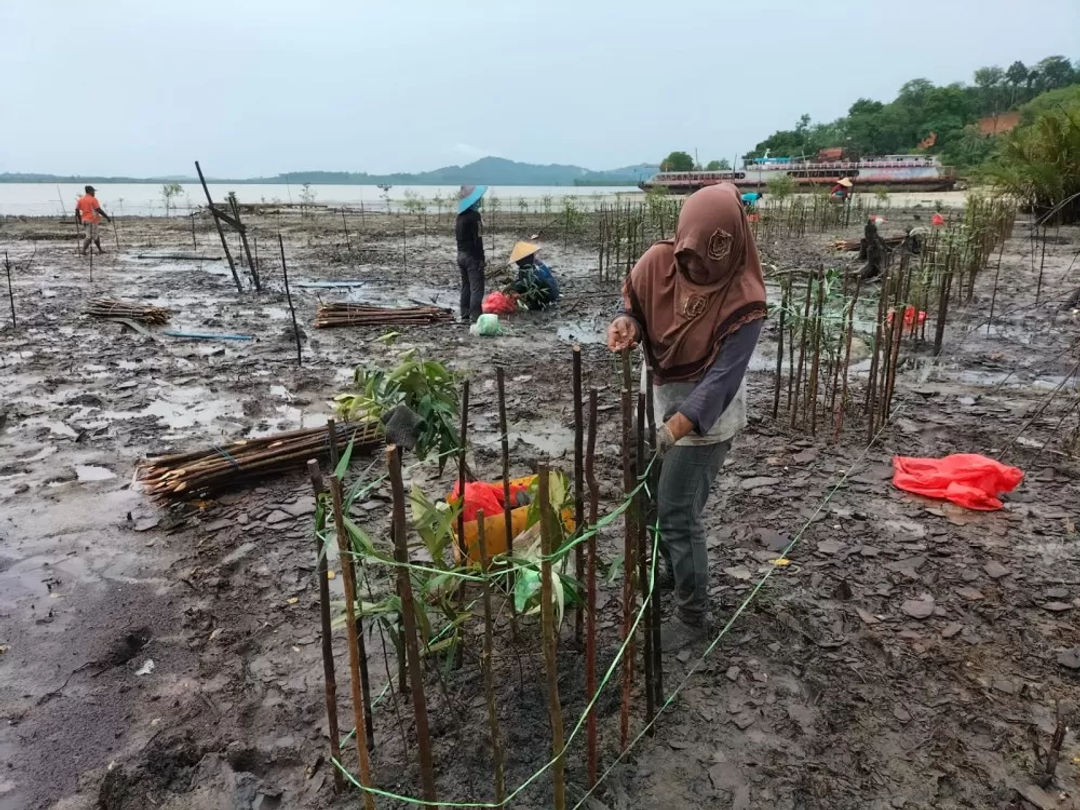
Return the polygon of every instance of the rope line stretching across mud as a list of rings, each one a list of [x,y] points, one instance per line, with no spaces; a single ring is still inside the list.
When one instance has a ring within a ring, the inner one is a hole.
[[[833,499],[895,419],[904,412],[915,394],[910,392],[882,423],[872,438],[803,523],[779,556],[765,572],[696,661],[657,709],[653,718],[643,726],[574,806],[572,810],[579,810],[635,747],[655,726],[660,717],[671,705],[757,596],[772,575],[799,543],[814,520]],[[332,759],[333,763],[355,787],[367,793],[414,805],[453,808],[480,808],[495,810],[505,807],[548,770],[566,754],[622,659],[655,594],[655,575],[660,533],[658,521],[650,527],[653,537],[648,593],[635,617],[631,628],[595,692],[591,697],[561,750],[500,802],[476,802],[432,801],[398,794],[378,788],[365,786],[339,761]],[[647,494],[652,496],[643,477],[631,495],[580,538],[571,541],[550,556],[555,559],[627,510],[634,496],[643,486]],[[952,346],[951,356],[980,328],[980,323],[964,332]],[[925,373],[932,373],[944,358],[944,353],[933,358]],[[973,303],[969,300],[962,314],[967,315]],[[645,473],[657,459],[654,455]],[[477,578],[462,574],[462,578]],[[387,560],[390,565],[398,564]]]

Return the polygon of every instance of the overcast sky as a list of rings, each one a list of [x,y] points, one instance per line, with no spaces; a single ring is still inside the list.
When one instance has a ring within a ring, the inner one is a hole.
[[[969,78],[976,67],[1060,54],[1080,59],[1080,0],[951,0],[913,4],[844,0],[763,2],[596,0],[187,0],[181,3],[146,0],[1,0],[0,170],[129,176],[189,174],[195,158],[214,176],[269,175],[288,170],[416,171],[496,155],[523,161],[573,163],[596,169],[660,160],[670,149],[698,150],[701,160],[735,156],[805,112],[816,121],[836,118],[859,96],[889,100],[904,81],[921,76],[940,84]]]

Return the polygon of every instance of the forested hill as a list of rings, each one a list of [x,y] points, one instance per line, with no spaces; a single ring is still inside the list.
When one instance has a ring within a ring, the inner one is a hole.
[[[974,70],[972,84],[956,83],[940,86],[925,78],[912,79],[902,86],[896,98],[888,103],[860,97],[850,106],[848,114],[831,122],[813,123],[808,115],[803,115],[793,129],[777,131],[756,145],[746,157],[759,157],[767,153],[774,156],[813,155],[824,148],[841,146],[854,153],[865,155],[908,153],[920,148],[940,156],[944,162],[962,168],[980,165],[993,150],[992,140],[976,125],[979,119],[1018,109],[1042,95],[1080,83],[1080,61],[1073,65],[1065,56],[1050,56],[1030,67],[1017,60],[1007,67],[989,66]]]
[[[307,171],[287,172],[275,176],[238,179],[234,178],[208,177],[209,182],[249,183],[439,185],[478,184],[513,186],[633,185],[657,172],[659,166],[646,164],[596,171],[573,165],[553,164],[542,165],[520,162],[494,157],[485,157],[464,166],[449,166],[425,172],[377,175],[360,172],[326,171]],[[0,182],[165,182],[170,181],[195,182],[191,177],[144,178],[91,176],[63,177],[50,174],[0,173]]]

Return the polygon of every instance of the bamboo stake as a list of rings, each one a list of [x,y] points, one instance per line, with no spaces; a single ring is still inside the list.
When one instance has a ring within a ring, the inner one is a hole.
[[[999,284],[999,279],[1003,253],[1005,245],[1005,239],[1002,239],[999,250],[999,254],[994,278],[994,282],[987,325],[987,334],[989,335],[991,331],[993,322],[996,300]]]
[[[242,293],[243,289],[232,255],[229,249],[225,235],[220,223],[214,204],[201,170],[199,162],[195,160],[195,164],[200,181],[207,199],[208,206],[214,223],[217,230],[235,283],[237,287],[238,292]]]
[[[367,726],[367,746],[369,751],[374,751],[373,705],[371,696],[370,679],[363,622],[362,616],[356,618],[356,641],[359,651],[361,688]],[[332,472],[336,473],[339,460],[336,437],[339,431],[334,419],[327,420],[327,443],[329,447],[329,459]],[[350,556],[349,561],[352,574],[352,592],[349,591],[349,581],[345,580],[346,599],[358,603],[359,592],[355,572],[354,558]]]
[[[591,534],[587,541],[586,592],[585,665],[586,694],[589,701],[595,696],[597,687],[596,680],[596,534]],[[589,526],[594,529],[598,520],[599,487],[596,479],[594,462],[597,436],[598,392],[594,387],[589,393],[589,424],[585,460],[585,474],[589,489]],[[587,770],[589,787],[595,786],[598,778],[598,742],[596,709],[595,704],[587,719]]]
[[[814,323],[813,348],[813,357],[805,407],[809,407],[811,435],[816,436],[821,343],[824,300],[824,285],[822,276],[816,278],[817,284],[816,307]]]
[[[282,238],[280,232],[277,234],[281,256],[283,277],[286,295],[293,327],[297,356],[297,362],[298,366],[302,366],[302,358],[301,339],[291,295],[287,272],[287,268]],[[257,278],[257,274],[252,267],[254,277]]]
[[[634,550],[636,535],[632,508],[624,512],[624,570],[622,594],[622,641],[628,642],[622,668],[622,699],[620,717],[620,750],[625,752],[629,739],[629,716],[634,658],[633,639],[630,639],[633,603]],[[623,477],[624,494],[628,499],[634,488],[633,457],[633,421],[631,391],[624,388],[621,395],[622,403],[622,433]]]
[[[789,305],[788,294],[788,287],[781,280],[781,304],[779,320],[779,330],[778,334],[773,409],[772,413],[774,420],[778,417],[778,413],[781,395],[784,343],[784,335],[786,312]]]
[[[458,456],[459,468],[458,487],[459,511],[457,517],[457,537],[460,559],[465,561],[468,557],[464,533],[465,516],[464,518],[465,500],[466,468],[466,456],[468,417],[470,384],[468,379],[463,382],[462,391],[461,417]],[[459,597],[464,592],[464,580],[459,589]]]
[[[347,249],[349,253],[351,263],[352,250],[351,245],[351,241],[348,229],[345,210],[343,207],[341,210],[344,232],[346,240]]]
[[[574,433],[574,484],[575,530],[579,535],[583,530],[585,517],[584,498],[584,471],[582,379],[581,347],[575,344],[572,348],[573,377],[572,382]],[[580,543],[575,546],[575,576],[578,582],[584,581],[584,549]],[[583,631],[584,607],[579,607],[575,612],[575,639],[578,645],[582,643]]]
[[[403,565],[409,562],[406,533],[405,500],[401,469],[401,452],[396,446],[389,446],[386,451],[393,501],[393,535],[395,560],[400,564],[397,570],[397,585],[401,606],[405,652],[407,657],[416,729],[423,797],[431,808],[437,803],[422,667],[419,651],[413,592],[408,570]]]
[[[13,330],[17,328],[16,314],[13,293],[11,270],[11,264],[8,257],[8,252],[5,250],[5,257],[4,261],[7,280],[8,293],[11,318]]]
[[[862,279],[861,274],[857,277],[855,291],[848,312],[845,353],[843,367],[842,389],[839,401],[835,410],[835,437],[839,438],[842,429],[844,412],[847,398],[851,349],[854,327],[854,312],[860,293]]]
[[[812,291],[813,286],[812,279],[808,276],[806,291],[803,318],[800,334],[799,357],[795,380],[794,399],[790,416],[790,425],[793,429],[797,423],[806,349],[807,344]]]
[[[327,554],[322,539],[317,536],[315,542],[317,573],[319,580],[319,598],[321,633],[321,644],[324,674],[325,696],[331,757],[338,763],[342,762],[339,726],[337,712],[336,681],[331,623]],[[317,459],[310,459],[307,466],[317,504],[323,497],[325,486]],[[345,789],[344,778],[340,768],[333,766],[335,792],[340,793]]]
[[[538,495],[540,507],[542,559],[541,568],[541,620],[550,720],[552,731],[552,751],[554,758],[552,773],[555,810],[565,810],[566,804],[564,777],[564,734],[562,713],[558,688],[558,671],[556,653],[557,631],[554,620],[552,555],[555,544],[552,509],[549,490],[549,469],[546,462],[539,465]]]
[[[650,596],[649,556],[646,550],[646,536],[647,530],[644,515],[645,491],[640,489],[631,508],[635,513],[635,521],[639,587],[641,593],[642,605],[646,604]],[[655,713],[654,661],[652,624],[653,616],[651,609],[645,611],[643,648],[645,688],[645,723],[650,725]],[[639,391],[637,404],[636,433],[636,466],[635,477],[640,476],[645,468],[645,425],[646,395],[644,391]],[[652,730],[651,724],[648,728],[651,736]]]
[[[873,352],[867,386],[867,396],[865,410],[867,418],[868,444],[873,442],[876,424],[877,390],[880,373],[880,359],[882,355],[882,344],[884,333],[884,324],[887,307],[887,297],[888,265],[883,269],[884,277],[881,284],[878,303]]]
[[[504,378],[504,369],[499,365],[496,369],[499,424],[502,467],[504,519],[505,536],[507,553],[512,555],[513,549],[512,507],[510,493],[509,454],[509,447]],[[512,640],[517,641],[518,632],[516,604],[513,598],[514,586],[514,572],[507,572],[507,590],[511,597],[509,601],[511,612],[511,626]]]
[[[488,713],[492,750],[496,801],[501,804],[505,796],[505,788],[503,759],[492,667],[493,627],[490,579],[485,575],[482,585],[482,596],[485,628],[481,664]],[[483,510],[477,510],[478,540],[482,571],[487,572],[488,563]]]
[[[654,701],[654,706],[660,706],[664,703],[661,625],[661,608],[654,581],[650,591],[651,597],[650,610],[652,614],[651,634],[652,638]],[[657,441],[656,434],[657,428],[654,410],[653,378],[651,371],[646,371],[646,415],[650,446],[655,448]],[[650,497],[647,521],[648,526],[657,526],[657,495],[662,462],[657,458],[653,463],[649,480]],[[654,558],[652,562],[654,571],[658,568],[660,561],[658,544],[651,542],[647,545]]]
[[[342,507],[342,487],[340,479],[335,475],[331,475],[330,480],[335,526],[346,598],[346,623],[348,639],[352,696],[361,785],[368,788],[373,785],[367,737],[367,722],[365,718],[365,705],[361,694],[360,657],[358,642],[355,596],[356,592],[352,561]],[[374,795],[364,790],[364,802],[366,810],[374,810]]]

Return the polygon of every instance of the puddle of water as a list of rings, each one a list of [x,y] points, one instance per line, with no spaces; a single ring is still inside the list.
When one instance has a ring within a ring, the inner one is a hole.
[[[596,318],[587,320],[567,323],[559,326],[556,331],[557,336],[562,340],[569,342],[581,344],[605,344],[609,319]]]
[[[109,480],[116,478],[116,474],[107,468],[91,465],[75,465],[74,468],[79,482],[93,482]]]
[[[47,427],[52,435],[73,439],[79,436],[77,432],[63,423],[45,418],[45,417],[34,417],[29,418],[18,424],[17,428],[24,431],[42,427]]]
[[[510,428],[510,439],[512,443],[519,440],[537,449],[540,453],[553,458],[572,453],[573,445],[573,433],[568,431],[557,432],[551,429],[550,425],[541,424],[522,429],[516,426]]]

